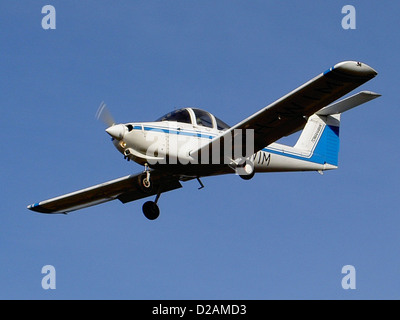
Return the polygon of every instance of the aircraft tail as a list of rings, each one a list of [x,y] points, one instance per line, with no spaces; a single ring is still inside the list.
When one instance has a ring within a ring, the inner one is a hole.
[[[340,118],[340,114],[325,116],[315,114],[310,117],[299,138],[293,149],[301,150],[303,154],[310,154],[311,156],[310,161],[327,165],[327,168],[336,168],[338,165],[338,156],[340,144],[339,136]]]
[[[301,150],[302,153],[311,155],[310,161],[326,165],[326,169],[335,169],[338,165],[338,157],[340,144],[339,133],[341,113],[380,96],[379,94],[367,91],[363,91],[359,93],[323,108],[309,118],[294,148],[294,149]]]

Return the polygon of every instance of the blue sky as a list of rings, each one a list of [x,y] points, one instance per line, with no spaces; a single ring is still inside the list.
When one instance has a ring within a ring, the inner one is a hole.
[[[398,184],[398,80],[399,24],[400,4],[395,1],[177,1],[7,1],[0,2],[2,115],[1,120],[1,166],[0,299],[398,299],[400,283]],[[161,216],[155,221],[148,221],[141,212],[142,201],[125,204],[115,201],[66,215],[45,215],[27,211],[28,204],[140,171],[143,167],[123,160],[94,116],[100,102],[105,100],[118,122],[153,120],[177,107],[194,106],[206,109],[230,124],[236,123],[344,59],[363,61],[377,70],[379,75],[361,88],[381,93],[382,97],[344,114],[342,118],[339,169],[320,175],[316,173],[281,173],[256,175],[251,181],[245,181],[234,175],[204,179],[205,188],[199,191],[197,182],[187,182],[182,189],[161,196]],[[56,30],[43,30],[41,9],[46,3],[56,7]],[[356,30],[343,30],[341,7],[351,3],[356,9]],[[43,290],[41,268],[52,264],[56,270],[56,290]],[[353,265],[356,270],[356,290],[344,290],[341,285],[344,265]]]

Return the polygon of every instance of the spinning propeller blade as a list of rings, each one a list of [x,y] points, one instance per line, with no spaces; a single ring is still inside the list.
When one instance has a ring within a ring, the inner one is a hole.
[[[101,103],[97,111],[95,116],[97,120],[100,120],[108,126],[106,127],[110,127],[116,124],[116,123],[107,106],[104,102],[101,102]]]

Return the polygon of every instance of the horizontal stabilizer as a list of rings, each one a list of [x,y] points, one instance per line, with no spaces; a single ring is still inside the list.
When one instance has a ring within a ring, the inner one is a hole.
[[[382,95],[369,91],[361,91],[361,92],[339,101],[331,104],[323,108],[316,113],[317,115],[321,115],[325,116],[329,115],[342,113],[357,106],[374,99]]]

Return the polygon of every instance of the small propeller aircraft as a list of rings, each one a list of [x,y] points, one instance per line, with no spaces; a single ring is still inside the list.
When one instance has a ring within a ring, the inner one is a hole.
[[[96,116],[107,124],[106,132],[112,137],[112,143],[125,158],[144,166],[144,170],[137,174],[130,175],[57,197],[29,205],[28,209],[43,213],[65,213],[117,199],[124,203],[156,195],[155,201],[146,201],[143,206],[143,214],[152,221],[159,216],[160,211],[157,204],[161,194],[182,187],[182,182],[197,178],[201,189],[204,185],[200,179],[209,176],[235,173],[245,180],[251,179],[256,172],[324,171],[338,168],[340,114],[381,95],[368,91],[362,91],[340,101],[335,101],[375,77],[377,73],[374,69],[363,63],[354,61],[345,61],[337,64],[271,104],[231,127],[210,113],[196,108],[185,108],[173,111],[153,122],[115,123],[104,102],[100,106]],[[303,130],[294,146],[288,146],[275,142],[281,138],[301,130]]]

